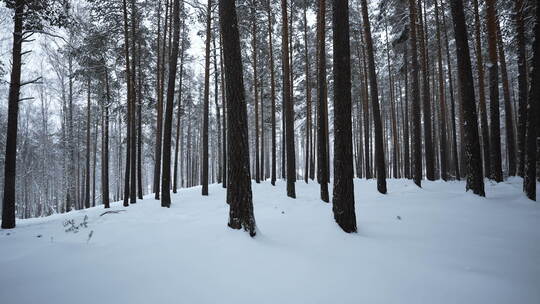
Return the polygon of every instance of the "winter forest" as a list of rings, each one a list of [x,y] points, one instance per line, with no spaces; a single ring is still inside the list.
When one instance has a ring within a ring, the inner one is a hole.
[[[181,302],[202,303],[540,303],[540,208],[535,201],[540,181],[540,0],[0,0],[0,189],[2,220],[0,234],[0,297],[11,303]],[[134,291],[112,288],[124,282]]]

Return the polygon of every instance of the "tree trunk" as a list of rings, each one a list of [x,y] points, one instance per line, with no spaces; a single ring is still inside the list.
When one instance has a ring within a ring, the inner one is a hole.
[[[4,171],[4,188],[2,210],[2,220],[1,229],[10,229],[15,227],[15,193],[17,136],[19,101],[21,83],[22,51],[21,53],[23,38],[23,11],[24,5],[22,0],[17,0],[15,4],[14,27],[13,35],[12,58],[12,66],[8,102],[8,117]]]
[[[256,233],[256,226],[253,211],[251,184],[251,179],[249,169],[249,154],[247,110],[244,90],[242,64],[238,26],[234,0],[219,0],[220,25],[223,38],[223,52],[226,78],[228,127],[228,138],[227,142],[236,144],[227,146],[229,156],[227,198],[230,208],[228,226],[234,229],[244,228],[253,237]]]
[[[317,125],[317,155],[318,181],[320,185],[321,196],[321,200],[325,202],[329,202],[328,184],[329,180],[328,164],[327,133],[326,117],[327,115],[327,94],[326,71],[325,25],[326,5],[325,0],[318,0],[317,25],[317,42],[318,64],[318,82]]]
[[[526,151],[525,162],[524,181],[523,188],[528,198],[532,200],[536,201],[536,189],[537,185],[536,181],[537,151],[537,140],[538,108],[538,103],[540,99],[540,1],[537,0],[536,19],[534,29],[534,42],[532,48],[532,60],[531,64],[532,68],[530,76],[530,90],[528,96],[527,106],[526,137]]]
[[[501,151],[499,105],[499,86],[498,65],[497,42],[497,21],[496,0],[486,0],[486,15],[488,42],[488,49],[489,61],[488,65],[489,79],[490,103],[490,148],[491,178],[497,182],[502,182],[502,176]]]
[[[418,52],[420,52],[422,76],[422,100],[424,141],[424,143],[426,178],[431,181],[435,179],[435,171],[434,148],[432,135],[431,106],[429,84],[429,68],[427,51],[427,47],[426,45],[427,41],[426,37],[427,33],[424,33],[424,24],[422,16],[422,0],[418,0],[418,9],[417,14],[418,22],[417,26],[418,30],[417,34],[418,34],[419,47]]]
[[[210,52],[211,30],[211,11],[212,1],[208,0],[207,7],[206,25],[205,52],[205,65],[204,88],[203,120],[202,153],[202,195],[207,196],[208,194],[208,144],[209,136],[208,132],[209,116],[209,88],[210,66]]]
[[[517,138],[518,142],[517,145],[519,158],[519,162],[517,170],[517,174],[520,176],[524,176],[526,144],[527,99],[528,89],[526,48],[525,25],[523,9],[524,11],[524,0],[515,0],[514,11],[516,30],[518,65],[518,87],[519,91],[518,96],[519,101],[518,120],[518,134]]]
[[[105,66],[105,77],[106,99],[106,104],[104,108],[104,121],[103,128],[102,154],[101,165],[102,175],[101,179],[102,185],[102,201],[105,209],[110,207],[109,194],[109,107],[111,104],[110,90],[109,81],[108,71]]]
[[[377,77],[375,69],[375,65],[373,45],[371,34],[367,3],[366,0],[362,0],[362,13],[363,25],[368,61],[368,68],[369,76],[371,101],[375,134],[375,156],[377,180],[377,188],[380,193],[385,194],[387,191],[386,180],[385,157],[383,142],[383,134],[381,118],[379,107]]]
[[[481,164],[481,156],[480,152],[477,120],[474,89],[466,26],[462,0],[451,0],[450,3],[453,19],[456,48],[456,52],[461,56],[457,56],[458,68],[458,77],[459,91],[464,121],[466,160],[467,168],[467,175],[466,190],[471,189],[476,195],[485,196],[483,178]]]
[[[503,88],[503,93],[505,113],[505,120],[506,142],[508,166],[508,176],[516,176],[516,159],[515,144],[514,127],[513,112],[510,97],[510,92],[505,55],[502,36],[499,21],[497,18],[497,36],[498,56],[501,72],[501,77]]]
[[[177,193],[178,183],[178,158],[180,146],[182,128],[181,127],[181,123],[183,112],[182,104],[183,86],[184,59],[185,48],[184,45],[184,40],[185,24],[183,18],[181,27],[182,27],[181,41],[180,52],[180,65],[178,99],[177,116],[176,121],[177,125],[176,127],[175,150],[174,164],[173,183],[173,193]],[[180,176],[182,173],[182,166],[180,166]]]
[[[333,28],[334,94],[334,176],[333,199],[332,197],[334,218],[340,227],[346,232],[357,232],[354,199],[352,139],[352,130],[351,115],[352,111],[351,94],[351,77],[349,35],[349,16],[348,1],[338,0],[333,0]]]
[[[170,195],[171,177],[171,145],[172,129],[173,107],[174,94],[176,78],[177,64],[179,50],[180,0],[173,0],[173,36],[171,56],[169,56],[168,69],[169,73],[168,78],[166,101],[166,109],[164,123],[163,152],[162,156],[163,162],[163,168],[161,186],[161,207],[170,207],[171,203]]]
[[[440,113],[439,117],[440,121],[440,137],[439,141],[440,153],[441,178],[446,182],[448,178],[447,167],[447,141],[446,108],[444,80],[444,76],[442,61],[442,51],[441,38],[439,18],[439,13],[438,0],[435,0],[435,16],[436,28],[437,50],[437,57],[438,79],[438,88],[440,108]]]
[[[284,100],[285,126],[286,163],[287,193],[287,197],[296,198],[295,189],[296,174],[295,169],[296,165],[295,158],[294,116],[294,107],[291,93],[291,75],[290,70],[289,47],[288,41],[289,39],[288,31],[287,4],[287,0],[281,0],[282,16],[282,36],[283,70],[283,80]]]
[[[129,48],[129,35],[128,30],[127,11],[127,7],[126,0],[123,0],[124,33],[124,43],[126,67],[127,91],[127,120],[126,124],[127,130],[126,140],[127,144],[126,151],[126,164],[124,180],[124,189],[123,206],[125,207],[129,206],[130,188],[130,179],[131,159],[133,156],[131,153],[131,141],[132,137],[131,135],[132,127],[131,129],[132,121],[131,122],[132,114],[132,99],[131,97],[132,93],[130,65]]]
[[[255,149],[255,158],[254,162],[255,168],[255,179],[256,183],[260,183],[260,153],[259,122],[259,101],[258,82],[257,51],[257,25],[256,2],[252,0],[251,7],[251,26],[252,31],[251,33],[252,39],[253,71],[254,109],[255,113],[254,117]]]
[[[91,151],[90,142],[90,125],[91,113],[90,106],[91,108],[90,87],[90,77],[87,80],[87,110],[86,133],[86,164],[85,173],[86,171],[85,185],[84,208],[90,208],[90,149]]]
[[[421,187],[422,173],[422,156],[421,137],[420,114],[419,91],[419,85],[418,72],[419,70],[417,44],[416,28],[416,6],[413,0],[409,0],[410,37],[409,38],[411,51],[412,85],[412,107],[411,111],[412,119],[412,174],[415,184]]]

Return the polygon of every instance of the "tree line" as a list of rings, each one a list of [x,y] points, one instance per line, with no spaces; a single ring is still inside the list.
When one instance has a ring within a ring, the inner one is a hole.
[[[538,175],[539,123],[538,107],[540,39],[538,0],[474,1],[450,0],[384,0],[373,2],[362,0],[220,0],[216,1],[164,0],[153,1],[127,0],[3,0],[12,22],[11,69],[0,61],[0,75],[9,75],[9,82],[0,85],[8,87],[7,108],[0,108],[0,146],[5,147],[2,163],[2,228],[15,228],[15,218],[38,217],[101,205],[108,209],[111,201],[121,201],[127,207],[151,192],[164,208],[172,206],[171,194],[180,188],[201,185],[201,195],[208,195],[210,183],[218,183],[228,190],[226,200],[230,207],[229,226],[256,234],[251,184],[285,179],[287,197],[296,198],[296,180],[319,183],[321,201],[332,202],[335,221],[346,232],[356,232],[353,178],[377,179],[377,191],[387,194],[386,178],[408,178],[421,188],[423,180],[466,180],[466,190],[485,197],[485,178],[497,183],[511,176],[523,176],[523,190],[529,199],[535,200]],[[41,66],[30,68],[23,64],[31,55],[40,59]],[[193,31],[201,37],[193,42]],[[328,183],[333,183],[331,196]]]

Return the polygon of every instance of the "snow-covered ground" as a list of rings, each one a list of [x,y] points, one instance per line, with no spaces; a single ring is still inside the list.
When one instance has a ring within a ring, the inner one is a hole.
[[[275,188],[267,182],[254,186],[254,208],[259,234],[253,239],[242,231],[227,228],[228,208],[224,201],[225,190],[218,185],[210,186],[210,197],[201,197],[199,187],[182,190],[173,196],[172,208],[166,209],[150,197],[127,208],[116,202],[110,210],[126,210],[119,213],[100,216],[104,211],[101,207],[38,219],[20,220],[16,229],[0,231],[0,298],[2,303],[261,303],[505,303],[540,304],[540,205],[525,198],[521,191],[521,180],[514,179],[497,185],[486,182],[487,199],[464,192],[464,182],[423,182],[425,188],[419,189],[409,180],[388,180],[389,194],[381,195],[376,192],[375,180],[355,180],[355,187],[358,234],[346,234],[334,223],[331,206],[318,200],[318,185],[297,182],[297,200],[286,198],[285,183],[279,181]],[[65,231],[72,226],[79,227],[77,233]],[[87,228],[82,224],[87,215]]]

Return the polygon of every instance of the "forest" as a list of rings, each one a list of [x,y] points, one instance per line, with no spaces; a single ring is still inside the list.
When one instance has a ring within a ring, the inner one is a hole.
[[[517,254],[505,256],[519,264],[512,278],[520,282],[521,303],[539,303],[540,295],[532,286],[540,281],[540,268],[532,265],[540,254],[539,240],[540,208],[535,204],[540,176],[540,0],[34,0],[0,0],[0,194],[2,198],[0,246],[13,253],[36,245],[21,236],[47,239],[74,245],[111,244],[115,234],[153,246],[163,246],[172,252],[178,249],[168,243],[181,237],[184,244],[196,244],[187,236],[192,230],[205,246],[225,238],[251,254],[246,265],[256,264],[260,246],[276,246],[271,242],[290,242],[300,256],[324,240],[336,248],[334,270],[342,268],[351,251],[363,251],[362,237],[374,233],[382,215],[391,217],[380,236],[408,233],[422,239],[421,231],[431,230],[429,238],[434,251],[445,246],[437,236],[448,236],[453,243],[468,234],[463,247],[472,250],[477,242],[490,242],[481,254],[510,248],[496,241],[482,238],[486,229],[527,252],[520,263]],[[489,296],[500,285],[478,278],[475,297],[457,287],[457,303],[476,298],[478,303],[503,303],[515,291],[510,283]],[[402,302],[398,295],[408,295],[405,287],[381,298],[338,292],[351,281],[337,281],[335,288],[340,303]],[[202,297],[197,287],[188,292],[187,303],[209,303],[234,301],[225,284],[213,281],[217,297]],[[299,290],[290,298],[270,294],[255,303],[331,302],[336,298],[315,293],[306,298]],[[9,278],[17,275],[9,255],[0,261],[0,295]],[[47,251],[39,260],[72,254],[72,247]],[[393,230],[389,223],[404,222],[410,218],[421,220],[412,227]],[[213,253],[225,261],[244,261],[222,248]],[[410,298],[411,303],[431,303],[449,287],[424,298]],[[183,255],[197,261],[201,250],[212,261],[213,246]],[[463,232],[439,231],[438,214],[444,214],[443,222]],[[291,229],[308,233],[311,241],[292,240]],[[495,271],[502,253],[477,271]],[[141,227],[154,226],[167,230],[152,243],[155,235]],[[242,229],[253,238],[239,239],[229,233]],[[351,272],[344,270],[316,275],[332,278]],[[302,281],[309,273],[295,268],[290,271]],[[458,262],[484,265],[479,256]],[[32,304],[31,295],[7,297]],[[118,292],[110,300],[133,302]],[[274,248],[286,263],[292,263],[288,255]],[[319,259],[306,257],[309,265],[319,264]],[[239,303],[253,301],[244,293]],[[256,277],[272,270],[268,269],[253,272]],[[164,270],[154,270],[160,282]],[[84,258],[95,259],[98,255],[85,253]],[[376,257],[378,243],[370,247]],[[241,267],[233,273],[250,271]],[[422,276],[415,267],[413,276]]]

